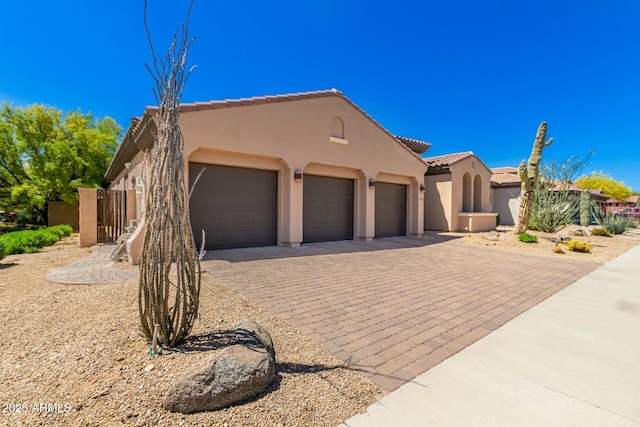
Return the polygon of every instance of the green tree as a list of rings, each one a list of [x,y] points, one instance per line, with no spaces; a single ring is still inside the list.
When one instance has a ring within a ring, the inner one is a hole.
[[[632,189],[625,186],[624,182],[616,180],[610,176],[601,172],[594,172],[589,175],[578,178],[575,183],[578,186],[584,189],[600,189],[602,193],[621,201],[629,197],[633,194]]]
[[[77,187],[96,187],[100,185],[102,178],[115,152],[122,129],[114,120],[108,117],[97,119],[90,113],[84,114],[80,111],[65,113],[53,107],[37,104],[26,107],[13,107],[5,103],[0,110],[0,206],[9,209],[21,209],[46,218],[46,201],[59,201],[72,202],[77,201]]]

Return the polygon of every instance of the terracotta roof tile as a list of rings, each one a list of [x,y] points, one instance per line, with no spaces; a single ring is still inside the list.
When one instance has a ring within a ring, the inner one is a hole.
[[[508,184],[516,184],[514,183],[520,184],[521,180],[517,174],[506,173],[496,174],[494,173],[491,178],[491,182],[495,184],[501,185]]]
[[[517,175],[518,171],[518,167],[510,167],[506,166],[508,167],[501,167],[491,168],[491,172],[494,174],[513,174]]]
[[[474,155],[474,153],[470,151],[466,152],[455,153],[425,158],[421,159],[430,167],[446,167],[458,162],[469,157]]]
[[[395,138],[399,140],[413,151],[419,154],[423,154],[431,147],[430,143],[415,139],[401,136],[395,134]]]

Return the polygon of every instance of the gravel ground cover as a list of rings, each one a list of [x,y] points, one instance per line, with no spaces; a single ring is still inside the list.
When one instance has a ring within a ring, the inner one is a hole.
[[[62,425],[79,426],[130,425],[193,426],[335,426],[368,406],[382,396],[382,391],[369,380],[281,320],[260,308],[210,275],[204,273],[199,318],[193,331],[193,338],[179,349],[165,352],[153,359],[147,353],[148,347],[137,331],[137,284],[136,280],[104,285],[61,285],[48,282],[43,278],[47,272],[89,255],[92,249],[78,248],[77,237],[67,239],[36,254],[9,256],[0,262],[0,324],[0,375],[2,379],[0,425],[17,426],[43,426]],[[254,319],[270,331],[276,348],[278,373],[274,382],[261,396],[243,404],[215,412],[187,415],[171,413],[161,408],[162,399],[169,386],[191,367],[226,342],[225,331],[232,329],[243,316]]]
[[[560,234],[567,234],[578,229],[591,230],[597,227],[581,227],[572,225],[554,234],[545,233],[528,230],[527,233],[538,236],[538,243],[524,243],[519,241],[517,236],[513,234],[514,227],[505,226],[497,227],[503,240],[495,241],[490,241],[484,238],[482,233],[442,233],[460,237],[462,244],[471,245],[481,245],[491,249],[522,253],[559,257],[602,263],[606,263],[627,251],[640,243],[640,228],[632,228],[623,234],[612,237],[596,236],[569,236],[575,240],[580,240],[592,246],[591,253],[582,253],[570,251],[563,244],[557,245],[562,248],[565,253],[554,253],[553,249],[557,244],[549,240]]]

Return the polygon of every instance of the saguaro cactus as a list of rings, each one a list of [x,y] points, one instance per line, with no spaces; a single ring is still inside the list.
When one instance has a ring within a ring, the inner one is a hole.
[[[528,163],[523,160],[519,166],[518,171],[519,176],[522,182],[521,187],[521,197],[519,210],[518,223],[514,234],[520,234],[526,232],[537,189],[539,165],[541,161],[543,148],[551,144],[554,138],[550,138],[546,141],[547,122],[542,122],[539,126]]]
[[[585,189],[581,194],[580,201],[580,225],[584,227],[588,227],[590,222],[591,213],[592,207],[591,199],[589,191]]]

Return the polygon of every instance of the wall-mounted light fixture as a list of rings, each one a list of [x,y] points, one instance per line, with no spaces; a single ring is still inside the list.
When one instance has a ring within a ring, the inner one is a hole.
[[[420,192],[425,192],[425,186],[424,184],[420,184],[419,188],[420,190]]]
[[[131,162],[125,162],[124,165],[126,169],[129,169],[131,165]]]
[[[302,171],[301,171],[298,169],[297,168],[294,172],[294,180],[297,181],[301,181],[303,177]]]
[[[369,178],[368,185],[369,188],[375,188],[375,179],[373,178]]]

